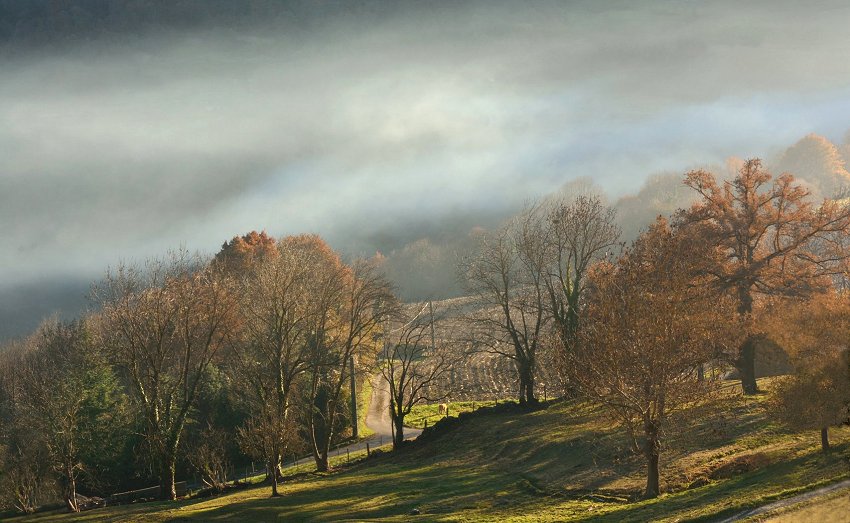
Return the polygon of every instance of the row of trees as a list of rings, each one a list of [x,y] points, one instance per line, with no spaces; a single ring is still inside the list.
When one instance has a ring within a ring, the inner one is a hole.
[[[376,371],[386,384],[396,447],[404,441],[404,420],[417,402],[445,398],[444,377],[469,350],[493,352],[515,362],[519,402],[535,405],[535,375],[541,364],[557,364],[567,392],[594,401],[622,425],[647,462],[646,496],[659,494],[659,459],[668,418],[716,392],[718,369],[735,366],[746,394],[756,393],[755,355],[759,341],[771,336],[792,352],[798,373],[782,385],[776,398],[776,412],[799,425],[820,430],[826,448],[829,426],[845,419],[850,386],[846,356],[850,300],[846,296],[850,207],[839,201],[816,202],[787,174],[774,179],[756,159],[744,163],[734,179],[720,180],[702,170],[686,174],[685,183],[700,195],[696,204],[667,219],[659,218],[628,246],[620,243],[613,211],[592,195],[546,202],[531,207],[491,237],[483,237],[476,254],[461,260],[460,273],[474,302],[454,332],[437,334],[431,304],[401,305],[378,267],[370,261],[345,262],[317,236],[294,236],[276,240],[260,232],[232,239],[210,260],[182,252],[138,266],[120,265],[93,288],[97,310],[75,323],[48,322],[36,335],[0,353],[0,481],[11,502],[25,512],[42,502],[51,480],[71,510],[78,510],[77,491],[103,492],[157,478],[163,499],[176,498],[175,477],[191,468],[211,487],[222,488],[233,463],[250,459],[264,462],[273,495],[277,495],[281,464],[288,454],[309,451],[319,471],[328,470],[331,445],[356,433],[356,383]]]
[[[659,494],[659,455],[663,431],[668,415],[707,396],[717,383],[705,377],[705,367],[735,366],[746,394],[756,394],[755,352],[760,341],[800,323],[768,321],[779,310],[812,310],[812,301],[830,295],[845,303],[850,207],[844,201],[815,201],[788,173],[773,179],[757,159],[745,162],[732,180],[718,180],[705,170],[687,173],[684,182],[700,196],[693,206],[675,213],[671,222],[661,217],[628,247],[619,243],[613,213],[597,197],[585,196],[532,206],[492,237],[483,238],[479,253],[463,261],[461,272],[482,309],[468,320],[479,348],[508,357],[516,363],[520,403],[535,404],[534,381],[540,350],[555,352],[567,390],[595,400],[623,425],[647,459],[647,497]],[[849,371],[836,355],[850,340],[842,330],[835,339],[795,340],[795,362],[800,372],[779,395],[791,419],[812,421],[822,428],[846,417],[847,394],[834,394],[828,405],[811,406],[842,378]],[[808,398],[808,407],[794,406],[791,399]],[[804,387],[812,394],[799,394]]]
[[[380,367],[390,386],[399,443],[403,440],[403,416],[423,397],[429,383],[446,371],[448,360],[425,364],[425,356],[438,356],[434,343],[421,344],[421,332],[433,332],[433,317],[409,314],[394,296],[390,284],[371,262],[360,260],[347,264],[317,236],[294,236],[278,240],[256,232],[228,241],[212,260],[181,251],[137,266],[122,265],[108,273],[92,292],[98,309],[76,323],[47,322],[37,334],[0,353],[0,457],[0,480],[10,502],[27,513],[59,491],[70,510],[78,510],[78,488],[91,495],[158,480],[162,499],[176,499],[175,478],[190,469],[212,487],[222,489],[235,461],[257,460],[265,463],[273,495],[277,495],[283,457],[309,451],[320,471],[328,470],[331,445],[357,433],[356,385]]]

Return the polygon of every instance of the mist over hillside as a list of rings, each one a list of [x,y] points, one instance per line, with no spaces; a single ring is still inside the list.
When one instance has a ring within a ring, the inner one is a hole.
[[[827,2],[815,9],[788,3],[729,5],[655,1],[636,9],[631,3],[536,2],[519,9],[509,2],[357,2],[180,0],[90,1],[0,0],[0,213],[4,246],[0,251],[0,339],[25,334],[53,312],[72,317],[85,308],[87,286],[120,260],[140,260],[179,246],[212,254],[231,236],[262,228],[275,236],[315,231],[348,256],[380,256],[404,299],[440,298],[459,295],[454,265],[477,234],[496,227],[530,200],[591,185],[615,205],[626,239],[652,218],[688,204],[691,196],[681,182],[683,172],[702,166],[718,173],[733,172],[738,158],[761,156],[773,171],[792,171],[820,196],[840,191],[847,176],[850,145],[844,135],[850,121],[850,72],[842,49],[848,9],[841,2]]]
[[[483,228],[470,228],[457,232],[452,236],[428,236],[417,239],[386,255],[386,266],[398,285],[402,296],[409,300],[419,300],[460,296],[463,291],[458,283],[455,269],[458,256],[462,256],[476,241],[475,236],[483,232]],[[636,238],[640,231],[659,215],[669,216],[677,210],[689,207],[695,199],[695,192],[683,184],[683,175],[686,169],[683,165],[682,171],[650,174],[636,193],[613,197],[601,186],[588,179],[573,180],[548,195],[541,195],[538,199],[583,193],[601,194],[617,211],[617,221],[622,233],[622,240],[628,242]],[[822,136],[810,133],[786,149],[765,159],[768,167],[776,176],[786,172],[791,173],[811,191],[813,198],[833,197],[850,187],[850,174],[847,170],[850,147],[846,142],[839,146]],[[731,156],[724,161],[705,165],[706,169],[723,178],[731,178],[744,160]],[[498,226],[497,220],[490,220],[488,227]],[[500,220],[505,220],[510,216],[506,214]]]

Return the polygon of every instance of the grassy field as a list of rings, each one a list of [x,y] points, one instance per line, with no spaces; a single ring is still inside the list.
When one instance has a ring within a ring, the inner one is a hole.
[[[117,507],[80,514],[40,514],[27,521],[289,521],[370,520],[407,521],[412,509],[421,510],[420,521],[487,521],[496,518],[508,521],[638,521],[713,520],[848,477],[847,455],[850,450],[850,429],[833,429],[834,450],[828,454],[820,453],[817,433],[791,433],[769,421],[765,411],[766,395],[745,397],[731,391],[686,420],[670,427],[662,457],[662,496],[654,500],[638,500],[644,481],[642,460],[630,452],[626,438],[595,409],[579,402],[561,402],[535,412],[479,412],[465,417],[426,441],[414,443],[401,451],[382,453],[327,475],[303,473],[286,481],[281,498],[270,499],[268,486],[251,487],[220,497]]]
[[[410,414],[405,419],[405,425],[417,428],[423,428],[426,426],[432,426],[446,415],[439,415],[439,403],[432,404],[420,404],[413,407]],[[470,412],[482,407],[494,406],[495,401],[462,401],[458,402],[447,402],[449,416],[456,416],[461,413]]]

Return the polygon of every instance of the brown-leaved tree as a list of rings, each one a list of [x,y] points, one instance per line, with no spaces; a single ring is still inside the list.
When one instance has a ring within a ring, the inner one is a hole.
[[[689,172],[684,182],[699,194],[700,199],[692,208],[679,214],[679,222],[695,228],[707,243],[721,247],[725,256],[719,259],[709,259],[699,268],[719,294],[733,294],[737,300],[737,312],[748,335],[734,355],[733,362],[739,371],[745,393],[752,394],[758,391],[755,376],[755,351],[759,326],[752,319],[754,300],[758,295],[807,296],[829,285],[829,276],[839,272],[839,261],[845,259],[850,253],[841,247],[840,236],[846,235],[850,222],[850,206],[829,199],[816,205],[810,200],[808,191],[796,183],[792,175],[784,174],[776,178],[764,169],[757,158],[745,162],[733,180],[720,183],[711,173],[701,170]]]

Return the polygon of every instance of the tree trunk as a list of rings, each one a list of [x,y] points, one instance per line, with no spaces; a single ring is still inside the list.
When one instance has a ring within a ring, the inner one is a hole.
[[[528,362],[523,362],[519,367],[520,371],[519,372],[520,381],[519,390],[519,402],[523,405],[532,405],[538,402],[534,395],[534,377],[533,368]]]
[[[647,456],[647,480],[645,496],[647,498],[654,498],[658,496],[660,490],[659,483],[659,456],[657,452]]]
[[[750,395],[759,393],[757,385],[754,365],[756,341],[754,337],[748,337],[741,346],[738,359],[735,363],[741,379],[742,387],[744,394]]]
[[[272,497],[276,497],[280,495],[278,490],[279,474],[279,464],[280,460],[279,457],[275,459],[275,461],[268,464],[272,472]]]
[[[528,376],[526,382],[526,404],[533,404],[537,403],[534,390],[534,375],[532,371],[529,371]]]
[[[394,426],[395,430],[393,443],[394,449],[398,449],[404,441],[404,432],[403,417],[396,415],[394,418]]]
[[[739,354],[735,364],[741,378],[743,393],[747,395],[759,393],[757,385],[754,366],[755,356],[756,340],[752,335],[748,335],[739,350]],[[748,317],[752,314],[753,300],[749,285],[745,284],[738,289],[739,300],[738,309],[739,316],[746,323]]]
[[[165,458],[160,475],[160,498],[164,500],[176,500],[175,474],[176,464],[176,455],[173,453],[169,453]]]
[[[823,452],[827,452],[830,450],[830,446],[828,434],[828,427],[821,427],[821,443]]]
[[[74,512],[80,512],[79,507],[76,498],[76,485],[73,470],[69,471],[71,472],[66,472],[67,476],[68,483],[66,493],[66,505],[69,511]]]
[[[319,472],[327,472],[329,469],[328,452],[326,448],[323,448],[314,456],[317,470]]]
[[[658,439],[658,428],[656,423],[650,421],[645,423],[645,454],[647,462],[647,480],[645,494],[645,498],[654,498],[658,496],[660,492],[659,465],[660,443]]]
[[[325,431],[324,425],[319,422],[314,421],[315,425],[311,431],[312,443],[311,447],[313,456],[317,471],[322,472],[327,472],[329,468],[328,459],[328,452],[330,445],[330,440],[329,436]]]
[[[349,359],[350,373],[350,388],[351,404],[352,426],[352,436],[355,440],[359,439],[359,425],[357,405],[357,390],[354,355],[351,355]]]

